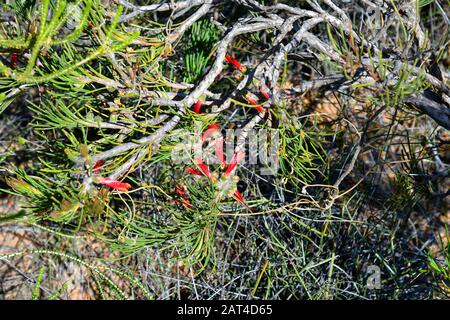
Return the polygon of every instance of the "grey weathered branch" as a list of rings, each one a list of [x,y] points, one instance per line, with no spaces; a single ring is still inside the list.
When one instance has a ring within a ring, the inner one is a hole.
[[[406,97],[405,102],[412,105],[422,112],[430,117],[443,127],[448,130],[450,130],[450,107],[447,106],[442,102],[437,101],[438,97],[432,94],[422,93],[424,94],[416,94]]]
[[[118,4],[122,5],[127,8],[133,11],[128,14],[121,17],[120,20],[123,21],[127,21],[141,14],[152,12],[176,11],[206,4],[211,4],[214,2],[211,0],[191,0],[175,2],[176,1],[171,1],[164,3],[159,3],[150,5],[142,6],[137,6],[125,0],[117,0]]]
[[[167,134],[169,132],[177,125],[180,120],[180,116],[174,116],[166,123],[152,134],[139,139],[135,142],[130,142],[122,144],[111,149],[97,154],[92,157],[91,160],[94,163],[100,160],[105,160],[122,154],[136,148],[151,144],[156,146]],[[80,164],[84,162],[84,158],[80,157],[74,160],[76,163]]]
[[[259,22],[251,23],[251,21],[246,24],[241,23],[232,28],[228,33],[221,41],[218,46],[216,52],[215,60],[207,74],[194,90],[185,98],[183,99],[183,103],[187,106],[193,105],[214,82],[216,78],[223,71],[225,57],[228,47],[235,37],[242,34],[263,30],[279,26],[282,24],[282,20],[259,19]]]

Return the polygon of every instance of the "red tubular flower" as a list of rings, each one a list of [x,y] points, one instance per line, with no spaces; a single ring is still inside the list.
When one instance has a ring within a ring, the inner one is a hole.
[[[224,140],[223,136],[221,136],[216,139],[216,140],[215,148],[216,154],[220,163],[223,169],[224,167],[225,169],[226,165],[225,156],[223,150],[223,146]]]
[[[259,88],[260,93],[264,96],[264,98],[268,100],[269,98],[270,100],[270,95],[266,89],[267,89],[266,87],[261,85]]]
[[[246,67],[240,64],[239,61],[234,58],[227,53],[225,57],[226,62],[232,65],[239,70],[244,73],[246,71]]]
[[[242,195],[237,188],[234,192],[233,197],[234,199],[246,207],[249,211],[254,212],[254,210],[247,205]]]
[[[183,187],[182,187],[178,185],[179,186],[176,186],[175,190],[176,194],[177,194],[181,197],[185,199],[187,199],[187,195],[186,192]]]
[[[245,203],[244,199],[242,195],[237,188],[234,192],[233,197],[239,202],[243,204],[245,204]]]
[[[254,99],[248,95],[245,97],[248,102],[259,112],[262,113],[266,111],[262,106],[257,103],[255,99]]]
[[[199,170],[196,169],[192,167],[190,167],[186,169],[186,172],[190,174],[201,176],[204,174]]]
[[[219,133],[219,135],[216,139],[215,144],[215,148],[216,154],[223,168],[226,166],[225,155],[224,157],[223,146],[224,140],[222,135],[220,135],[220,131],[221,127],[216,123],[212,123],[212,124],[208,126],[207,130],[203,133],[201,139],[203,143],[206,139],[207,139],[212,135],[216,133]]]
[[[208,130],[216,130],[214,131],[220,130],[221,127],[216,123],[215,122],[211,124],[210,124],[207,129]]]
[[[196,162],[197,166],[199,167],[203,174],[207,176],[209,178],[211,178],[211,174],[208,167],[201,159],[197,159]]]
[[[184,206],[188,208],[192,208],[192,206],[187,194],[184,188],[180,186],[177,186],[175,190],[175,191],[182,199],[181,201],[177,200],[174,202],[180,203]]]
[[[127,183],[125,183],[109,178],[101,177],[97,177],[96,181],[101,184],[108,186],[113,189],[119,191],[124,192],[128,191],[129,188],[131,188],[131,185]]]
[[[188,208],[193,208],[193,207],[189,200],[182,200],[181,203],[182,205]]]
[[[198,99],[198,100],[194,106],[193,109],[194,112],[198,114],[200,113],[200,110],[203,103],[203,100],[202,99]]]
[[[203,142],[213,134],[217,132],[221,133],[220,132],[220,126],[216,123],[212,123],[212,124],[208,126],[208,128],[204,131],[202,135],[201,140]]]
[[[15,69],[17,67],[18,61],[18,54],[16,53],[12,53],[10,57],[10,65],[12,69]]]
[[[193,207],[189,200],[180,200],[174,199],[176,200],[171,200],[171,202],[175,203],[180,204],[187,208],[193,208]]]
[[[103,160],[100,160],[96,162],[93,167],[93,171],[96,175],[97,174],[100,172],[100,169],[104,162]]]
[[[225,177],[228,177],[234,170],[239,162],[243,159],[245,155],[243,151],[241,149],[240,151],[234,154],[226,171],[224,174]]]

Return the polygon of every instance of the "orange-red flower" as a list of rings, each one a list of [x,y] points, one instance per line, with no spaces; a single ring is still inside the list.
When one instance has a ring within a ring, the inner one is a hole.
[[[245,203],[244,199],[242,195],[239,191],[239,190],[236,189],[234,192],[233,197],[239,202],[243,204],[245,204]]]
[[[193,109],[194,112],[198,114],[199,112],[200,114],[200,110],[203,103],[203,100],[202,99],[198,99],[198,100],[194,106]]]
[[[223,150],[224,139],[223,136],[221,136],[216,139],[216,140],[215,148],[216,154],[220,163],[222,167],[223,168],[227,167],[226,166],[225,156]]]
[[[209,178],[211,178],[211,174],[207,165],[200,159],[196,159],[196,165],[199,167],[203,174]]]
[[[264,98],[268,100],[269,98],[270,100],[270,95],[266,89],[266,87],[261,85],[259,88],[260,93],[264,96]]]
[[[18,61],[18,54],[16,53],[12,53],[10,57],[10,66],[13,70],[14,69],[17,67]]]
[[[262,113],[266,111],[261,105],[256,102],[257,101],[250,96],[248,95],[245,97],[248,102],[259,112]]]
[[[206,130],[203,133],[201,138],[202,142],[206,141],[211,135],[218,132],[220,133],[220,127],[217,123],[213,122],[215,123],[210,124]]]
[[[192,205],[189,199],[185,189],[181,186],[177,186],[175,190],[175,191],[182,199],[181,201],[177,200],[174,201],[180,203],[184,206],[188,208],[192,208]]]
[[[246,71],[246,67],[244,66],[237,60],[227,53],[225,57],[226,62],[232,65],[239,70],[244,73]]]
[[[216,154],[220,163],[223,168],[226,166],[225,158],[223,150],[223,146],[224,140],[222,135],[220,135],[220,126],[216,123],[212,123],[203,133],[201,139],[202,142],[206,141],[210,136],[216,133],[219,133],[219,136],[216,138],[215,143],[215,148]]]
[[[245,201],[244,198],[237,188],[234,192],[233,197],[235,200],[245,206],[249,211],[254,212],[254,209],[250,208]]]
[[[100,172],[101,166],[102,166],[104,162],[103,160],[100,160],[96,162],[93,167],[93,171],[96,175],[97,174]]]
[[[124,192],[128,191],[131,187],[131,185],[127,183],[121,182],[114,179],[102,177],[97,177],[96,180],[96,182],[110,187],[111,188],[118,191]]]
[[[177,185],[179,186],[176,186],[175,190],[176,194],[177,194],[181,197],[185,199],[187,198],[187,195],[185,189],[181,186]]]
[[[239,162],[244,158],[245,154],[245,153],[241,150],[234,154],[226,171],[224,174],[225,177],[228,177],[234,170]]]
[[[186,169],[186,172],[193,175],[201,176],[204,174],[201,171],[196,169],[192,167],[190,167]]]

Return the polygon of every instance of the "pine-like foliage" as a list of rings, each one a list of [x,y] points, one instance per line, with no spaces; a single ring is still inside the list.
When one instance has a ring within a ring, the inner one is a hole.
[[[69,236],[92,235],[123,258],[138,258],[154,249],[168,265],[186,266],[192,279],[213,276],[214,284],[223,288],[209,293],[212,297],[241,276],[244,297],[279,298],[399,297],[394,285],[405,286],[401,266],[410,265],[407,257],[396,256],[396,249],[411,252],[402,239],[394,243],[400,221],[422,207],[431,194],[443,198],[442,181],[448,174],[448,166],[442,162],[438,137],[450,125],[448,109],[450,90],[438,65],[449,59],[443,35],[423,32],[419,16],[434,26],[436,15],[446,16],[438,1],[417,1],[414,6],[406,2],[382,1],[379,22],[358,6],[341,8],[329,0],[282,4],[277,1],[164,1],[159,4],[126,1],[78,0],[15,0],[1,5],[0,54],[0,116],[6,120],[19,113],[26,124],[18,134],[17,143],[24,151],[26,161],[16,160],[12,150],[0,155],[2,191],[20,199],[20,211],[0,218],[0,222],[17,220]],[[101,269],[64,253],[50,250],[34,253],[69,259],[89,269],[99,290],[106,285],[114,298],[127,298],[127,294]],[[366,286],[364,271],[372,263],[386,268],[385,288],[375,293]],[[422,274],[438,282],[448,281],[448,271],[431,255],[422,254],[420,262],[430,267]],[[154,297],[140,282],[126,273],[108,269],[109,274],[122,277],[148,299]],[[41,267],[32,296],[37,299],[45,271]],[[409,280],[418,277],[418,268],[406,272]],[[425,132],[411,128],[411,124],[424,123]],[[445,45],[432,47],[430,37]],[[250,141],[263,141],[256,147]],[[206,156],[199,160],[197,150]]]

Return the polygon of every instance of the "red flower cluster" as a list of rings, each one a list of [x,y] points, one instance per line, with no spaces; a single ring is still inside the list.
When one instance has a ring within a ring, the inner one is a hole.
[[[211,136],[215,134],[219,135],[216,139],[216,144],[215,146],[216,154],[220,162],[223,169],[227,168],[223,175],[224,178],[228,178],[235,170],[239,162],[243,159],[245,155],[243,151],[239,151],[234,154],[230,162],[227,167],[223,150],[223,145],[224,141],[223,137],[220,133],[220,126],[213,122],[202,134],[201,141],[203,142]],[[190,167],[186,169],[186,172],[193,175],[201,176],[205,176],[212,180],[214,179],[208,166],[204,163],[202,159],[199,158],[195,159],[195,163],[198,168]],[[180,189],[179,185],[175,191],[182,199],[181,201],[178,201],[186,207],[192,208],[190,202],[187,202],[187,194],[181,193]],[[240,203],[244,205],[250,209],[246,204],[242,195],[236,188],[233,193],[233,198]]]
[[[220,132],[220,126],[213,122],[201,136],[201,143],[205,142],[211,135],[216,135],[215,144],[215,148],[216,154],[220,162],[222,169],[226,169],[222,176],[227,179],[234,172],[239,162],[243,159],[245,155],[243,151],[236,152],[233,156],[229,164],[227,166],[223,149],[224,139]],[[208,167],[201,158],[197,158],[194,160],[196,167],[188,167],[185,171],[189,174],[200,176],[205,176],[209,179],[216,181],[216,177],[211,172]],[[236,59],[226,52],[225,61],[243,73],[247,72],[247,68]],[[178,186],[175,191],[182,199],[180,202],[185,206],[190,208],[192,207],[189,201],[185,190]],[[262,113],[266,111],[252,96],[248,95],[244,97],[257,111]],[[233,197],[240,203],[248,207],[245,203],[244,198],[237,188],[233,193]],[[204,102],[204,98],[200,98],[193,107],[193,112],[199,113]],[[270,99],[270,95],[266,87],[261,85],[258,90],[265,99]]]

